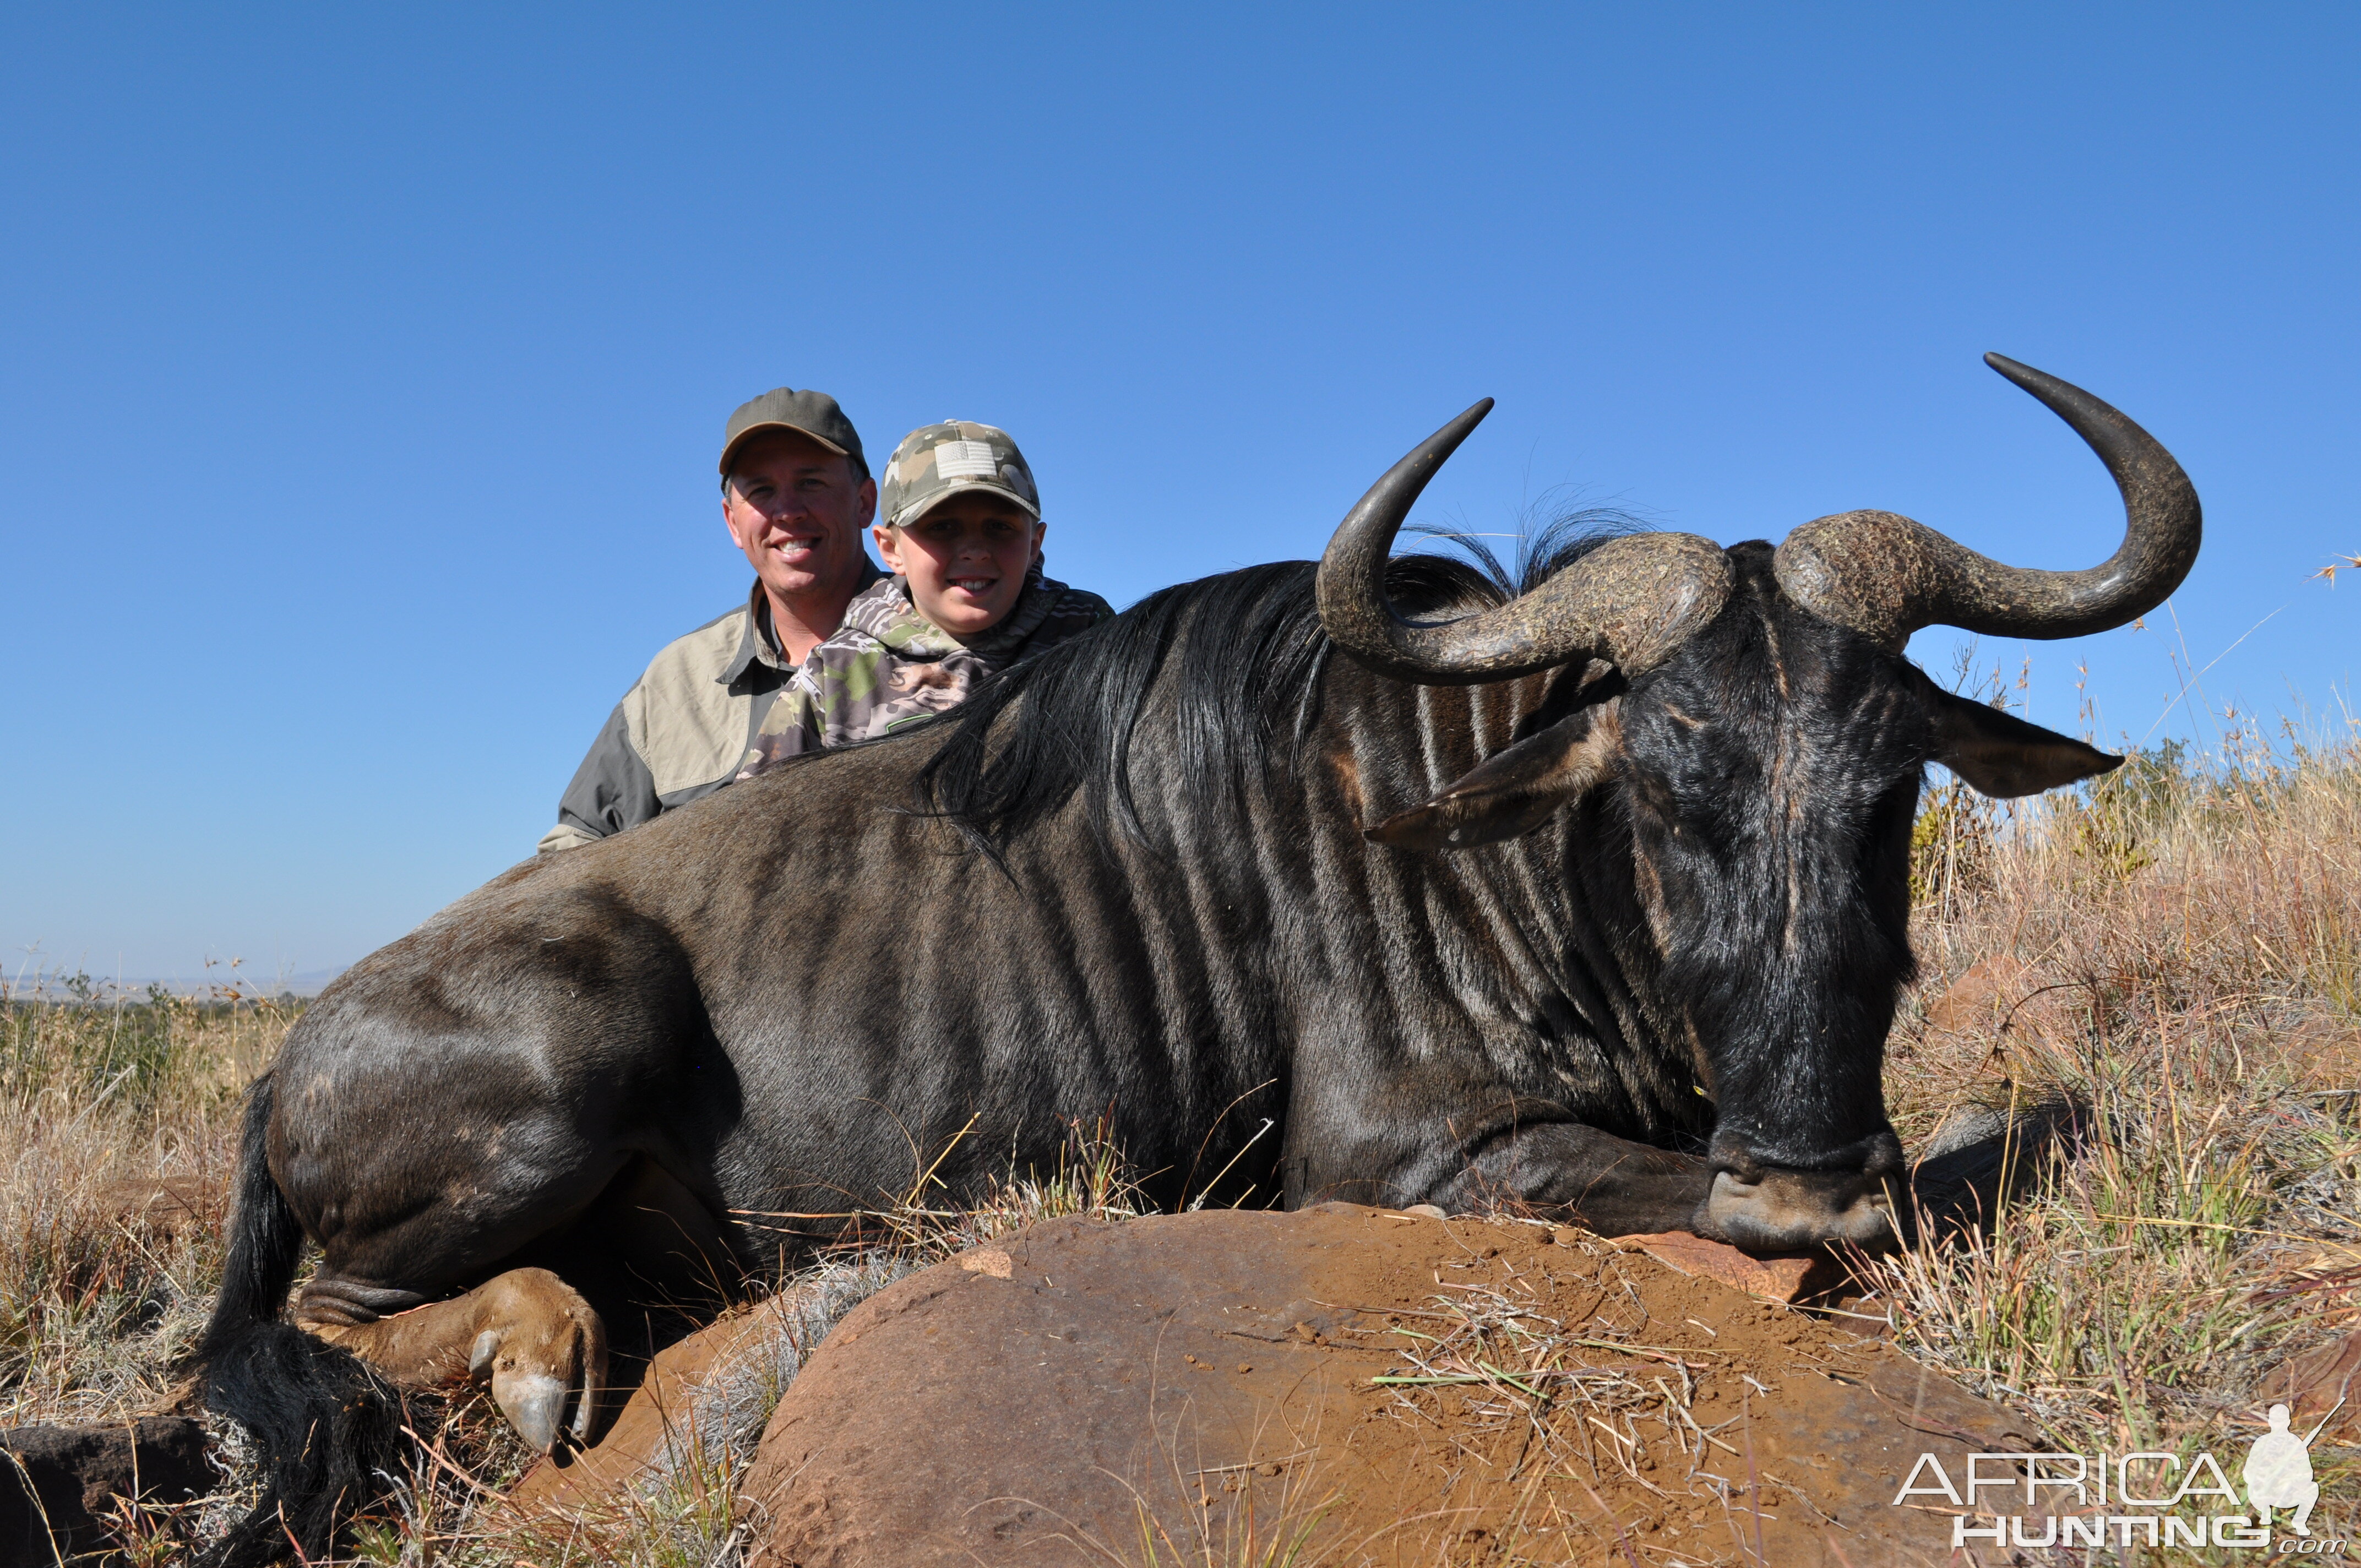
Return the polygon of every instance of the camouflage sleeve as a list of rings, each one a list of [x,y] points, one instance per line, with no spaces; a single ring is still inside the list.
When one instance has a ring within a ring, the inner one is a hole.
[[[657,816],[663,809],[650,768],[631,743],[625,711],[620,703],[595,740],[560,800],[557,825],[539,841],[538,851],[548,854],[617,833]]]
[[[812,704],[807,693],[792,684],[779,692],[756,723],[748,748],[731,782],[741,782],[769,771],[791,758],[816,748],[811,724]]]

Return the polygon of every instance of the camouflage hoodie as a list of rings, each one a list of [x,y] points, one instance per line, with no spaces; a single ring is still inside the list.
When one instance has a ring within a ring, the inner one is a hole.
[[[1045,577],[1037,558],[1016,606],[1001,622],[962,643],[917,613],[903,576],[885,576],[852,598],[839,630],[815,648],[762,719],[736,779],[749,779],[800,753],[885,735],[902,724],[957,707],[983,677],[1055,645],[1112,616],[1112,609],[1101,597]]]

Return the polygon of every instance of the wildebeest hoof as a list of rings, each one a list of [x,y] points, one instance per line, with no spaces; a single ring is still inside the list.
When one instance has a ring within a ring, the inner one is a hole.
[[[1861,1178],[1834,1178],[1807,1172],[1764,1170],[1752,1182],[1725,1168],[1718,1173],[1700,1218],[1699,1233],[1757,1253],[1792,1252],[1822,1244],[1845,1242],[1868,1247],[1896,1240],[1892,1211],[1882,1183]]]
[[[544,1269],[525,1268],[503,1274],[478,1289],[478,1321],[484,1324],[468,1347],[468,1374],[479,1383],[489,1377],[494,1399],[521,1436],[540,1453],[551,1452],[565,1429],[578,1442],[588,1442],[608,1366],[603,1324],[588,1302],[555,1275]],[[570,1428],[566,1421],[569,1403],[574,1410]]]
[[[491,1382],[494,1399],[522,1439],[536,1451],[546,1453],[555,1446],[566,1409],[569,1389],[560,1379],[545,1373],[494,1372]],[[588,1427],[578,1418],[577,1427]],[[589,1400],[582,1402],[587,1414]]]

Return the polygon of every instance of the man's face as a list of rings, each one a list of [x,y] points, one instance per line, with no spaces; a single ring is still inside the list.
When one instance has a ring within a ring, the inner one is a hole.
[[[853,481],[851,460],[796,433],[776,432],[755,437],[738,452],[723,499],[724,522],[773,598],[790,601],[807,597],[831,598],[850,592],[862,567],[862,532],[873,512],[876,491],[873,480]]]
[[[1014,503],[991,492],[967,491],[949,497],[899,530],[875,529],[879,550],[890,568],[906,578],[915,609],[936,626],[961,638],[974,635],[998,623],[1015,607],[1046,529]]]

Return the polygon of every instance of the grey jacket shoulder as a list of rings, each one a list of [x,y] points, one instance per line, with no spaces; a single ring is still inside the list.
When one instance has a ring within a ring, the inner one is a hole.
[[[737,773],[757,715],[753,709],[774,690],[774,680],[731,679],[735,667],[747,675],[772,674],[768,666],[741,658],[753,633],[751,605],[742,604],[665,646],[616,706],[561,798],[557,824],[538,844],[543,852],[569,849],[623,830],[720,787]]]

